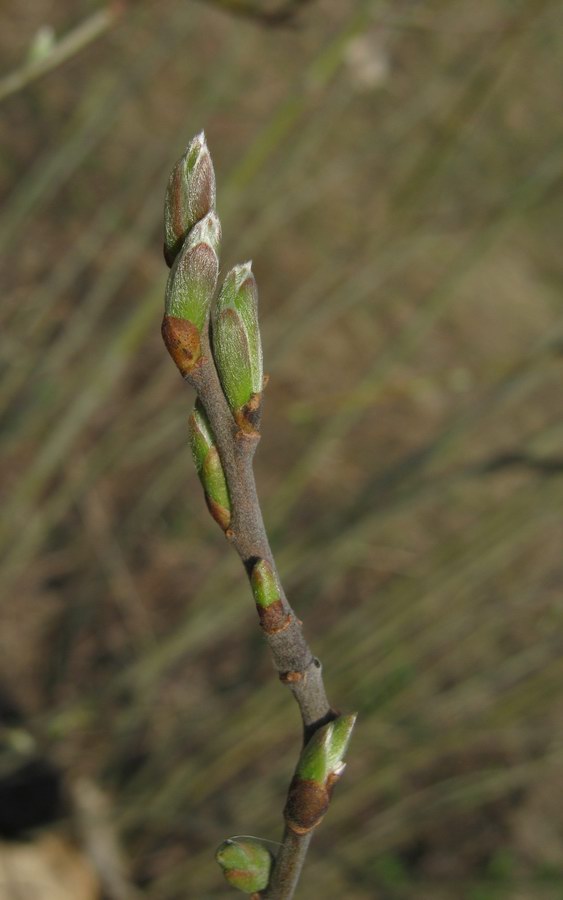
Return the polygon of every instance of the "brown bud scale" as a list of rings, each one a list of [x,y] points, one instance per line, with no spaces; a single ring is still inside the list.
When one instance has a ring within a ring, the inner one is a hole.
[[[254,393],[246,404],[236,411],[235,418],[237,424],[243,433],[251,435],[258,434],[261,418],[261,403],[262,393]]]
[[[253,873],[243,869],[230,868],[224,871],[224,876],[228,883],[239,889],[243,890],[243,885],[253,878]]]
[[[205,498],[208,509],[212,517],[219,525],[223,531],[227,532],[231,519],[230,511],[205,494]]]
[[[295,671],[289,671],[280,673],[279,677],[280,681],[284,684],[292,684],[297,683],[303,680],[305,676],[305,672]]]
[[[173,316],[165,316],[162,325],[162,337],[170,355],[183,376],[189,374],[197,365],[201,357],[201,341],[199,331],[195,325],[187,320]]]
[[[290,785],[286,805],[284,809],[284,817],[289,828],[298,834],[305,834],[318,825],[328,810],[331,795],[325,786],[314,781],[294,776]]]
[[[283,604],[281,600],[277,600],[266,607],[256,604],[257,611],[259,616],[260,625],[265,633],[269,635],[284,631],[289,625],[292,618],[291,614],[286,613]]]

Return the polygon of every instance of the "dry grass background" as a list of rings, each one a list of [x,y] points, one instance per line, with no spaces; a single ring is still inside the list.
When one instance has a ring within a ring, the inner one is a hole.
[[[224,225],[223,268],[252,256],[260,290],[268,388],[257,474],[266,517],[292,602],[325,666],[330,696],[339,707],[361,713],[345,779],[313,846],[299,897],[362,900],[556,900],[563,892],[563,705],[561,311],[563,21],[558,0],[429,0],[313,1],[303,6],[295,28],[269,28],[189,0],[130,3],[97,41],[2,102],[1,448],[3,459],[0,655],[3,691],[45,756],[55,760],[69,779],[88,777],[112,797],[112,814],[137,882],[150,900],[229,896],[211,854],[223,837],[244,831],[277,840],[284,794],[298,747],[298,710],[274,679],[240,566],[208,516],[187,450],[186,425],[192,401],[162,348],[159,331],[166,271],[161,256],[162,199],[168,171],[189,138],[204,127],[218,174],[218,209]],[[101,7],[91,1],[3,5],[1,43],[3,72],[17,68],[41,24],[66,33]]]

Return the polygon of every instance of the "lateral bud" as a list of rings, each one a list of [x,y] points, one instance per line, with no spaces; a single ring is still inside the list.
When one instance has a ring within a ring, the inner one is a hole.
[[[225,532],[228,528],[231,520],[230,501],[228,489],[224,472],[209,421],[202,406],[198,400],[189,420],[190,440],[193,457],[197,472],[203,487],[206,502],[211,515]]]
[[[215,175],[213,165],[203,131],[191,140],[182,156],[176,163],[171,172],[166,190],[164,220],[164,253],[167,264],[171,267],[187,234],[206,214],[215,209],[216,191]]]
[[[241,432],[255,436],[259,429],[263,383],[263,362],[257,310],[258,298],[256,283],[251,268],[251,262],[236,266],[227,274],[212,315],[213,352],[224,393]]]
[[[216,851],[216,860],[223,870],[224,875],[228,883],[233,887],[245,893],[250,894],[264,890],[268,884],[272,867],[273,857],[260,841],[252,838],[232,838],[223,842]]]
[[[163,339],[170,354],[183,376],[188,375],[201,360],[201,335],[207,324],[218,277],[219,262],[218,251],[221,235],[220,223],[215,213],[210,212],[191,230],[170,271],[165,293],[165,315],[162,328]]]
[[[291,615],[285,612],[280,589],[276,576],[270,563],[264,559],[260,559],[253,566],[250,579],[261,627],[266,634],[274,634],[287,628],[291,620]]]
[[[334,786],[341,776],[345,768],[344,757],[356,719],[356,714],[340,716],[316,731],[302,751],[296,770],[289,789],[284,815],[288,827],[300,834],[306,833],[318,825],[328,810]]]

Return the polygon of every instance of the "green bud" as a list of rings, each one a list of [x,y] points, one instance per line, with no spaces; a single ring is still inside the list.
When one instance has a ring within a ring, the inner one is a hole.
[[[280,600],[280,590],[272,568],[269,562],[265,559],[261,559],[254,565],[251,576],[251,585],[255,601],[258,606],[265,608]]]
[[[257,289],[250,262],[234,267],[226,277],[213,313],[213,353],[225,395],[235,418],[241,429],[246,432],[254,432],[259,422],[260,402],[263,383],[262,353],[257,310]]]
[[[296,833],[305,834],[317,826],[329,808],[332,791],[345,767],[343,758],[357,717],[353,714],[339,717],[316,731],[303,750],[290,786],[284,812],[286,823]]]
[[[191,447],[196,469],[203,487],[207,505],[212,516],[225,531],[229,527],[231,515],[230,510],[230,500],[224,472],[209,421],[202,407],[198,400],[189,421]]]
[[[268,886],[273,859],[271,854],[260,841],[250,838],[232,838],[222,843],[216,852],[216,859],[223,870],[226,879],[229,884],[243,892],[250,894],[263,890]]]
[[[286,629],[291,622],[292,617],[285,607],[281,597],[281,590],[271,564],[266,559],[259,559],[253,566],[250,579],[261,627],[266,634],[271,635]]]
[[[166,190],[164,220],[165,224],[164,239],[164,253],[167,264],[172,266],[186,235],[198,221],[215,208],[215,196],[216,192],[215,177],[212,161],[205,140],[205,136],[203,131],[190,142],[183,155],[176,163],[171,173]]]
[[[215,447],[215,442],[209,421],[201,403],[198,399],[189,420],[190,436],[190,440],[193,458],[196,469],[199,475],[203,468],[207,454],[211,448]]]
[[[163,339],[171,356],[183,375],[189,374],[201,359],[201,334],[206,326],[217,282],[219,263],[217,254],[221,233],[219,220],[211,211],[191,230],[170,271],[165,294],[165,315],[162,328]]]
[[[356,714],[340,716],[335,720],[320,728],[316,731],[303,750],[296,769],[296,775],[302,780],[309,780],[325,785],[330,777],[338,777],[344,769],[343,758],[347,748],[356,718]]]
[[[191,230],[170,272],[165,293],[165,314],[190,321],[202,332],[206,323],[217,283],[219,262],[217,253],[221,235],[220,223],[215,213],[210,212]]]

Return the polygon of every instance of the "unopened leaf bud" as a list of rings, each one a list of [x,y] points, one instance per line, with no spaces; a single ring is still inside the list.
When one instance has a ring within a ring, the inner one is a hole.
[[[229,526],[231,517],[229,493],[224,472],[209,421],[201,405],[198,400],[189,421],[190,438],[193,457],[197,472],[203,487],[206,501],[210,514],[225,532]]]
[[[296,772],[301,778],[313,780],[324,784],[330,775],[339,772],[343,764],[343,758],[348,745],[353,727],[357,716],[353,714],[340,716],[326,725],[317,730],[305,747],[300,757],[297,767]]]
[[[288,826],[298,833],[307,833],[319,823],[328,809],[333,788],[345,768],[344,757],[356,719],[356,714],[340,716],[315,732],[303,750],[297,765],[296,771],[291,783],[284,813]]]
[[[216,852],[216,859],[222,869],[227,882],[233,887],[245,893],[250,894],[264,890],[268,884],[272,867],[273,857],[260,841],[252,838],[232,838],[222,843]]]
[[[251,268],[251,262],[233,267],[226,277],[213,313],[213,352],[224,393],[239,427],[243,432],[250,433],[256,432],[259,424],[261,395],[263,384],[262,352],[257,310],[258,298],[256,284]]]
[[[261,625],[266,634],[273,634],[285,629],[291,621],[291,615],[285,612],[278,582],[271,564],[266,559],[259,559],[253,566],[251,574],[251,585]]]
[[[202,131],[189,144],[181,158],[177,161],[170,175],[166,191],[164,221],[164,253],[167,264],[171,267],[186,236],[198,221],[215,208],[216,189],[214,168],[204,135]]]
[[[218,250],[221,234],[220,222],[214,212],[210,212],[191,230],[169,274],[165,295],[165,315],[162,328],[163,339],[171,356],[183,375],[189,374],[201,359],[201,335],[207,323],[217,283],[219,263]]]

